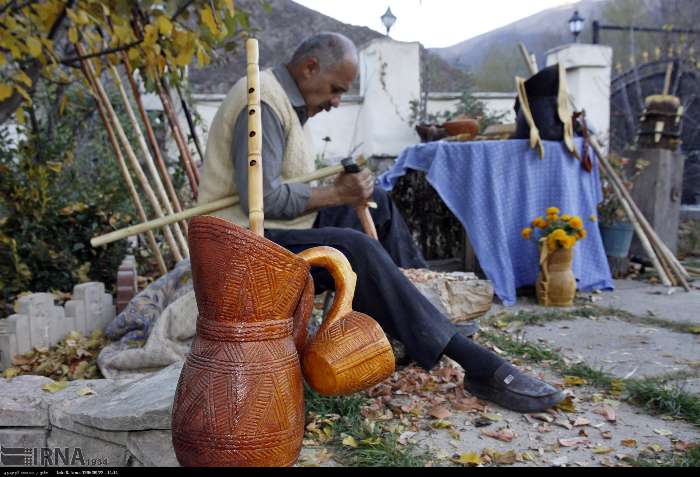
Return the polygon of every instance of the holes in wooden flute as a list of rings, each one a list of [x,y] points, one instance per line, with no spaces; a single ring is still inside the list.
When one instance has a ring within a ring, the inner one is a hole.
[[[250,166],[252,167],[256,165],[258,163],[254,160],[251,160],[250,162]]]
[[[251,131],[249,134],[249,137],[253,138],[254,136],[255,138],[256,133],[255,131]]]
[[[254,110],[256,109],[252,109],[249,111],[249,115],[251,116],[254,115],[256,111]]]
[[[256,88],[251,88],[253,87],[249,88],[248,93],[250,94],[254,93],[255,89]]]

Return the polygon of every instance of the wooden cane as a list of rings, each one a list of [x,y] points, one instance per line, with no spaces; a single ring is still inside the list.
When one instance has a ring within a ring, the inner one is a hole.
[[[111,74],[124,103],[125,110],[130,121],[143,156],[143,159],[155,184],[158,195],[168,214],[172,215],[174,211],[166,192],[142,132],[118,72],[115,66],[110,63],[110,70]],[[180,228],[178,222],[170,225],[175,232],[175,236],[179,244],[181,252],[184,257],[189,257],[188,244]]]
[[[101,97],[118,137],[123,147],[135,173],[157,217],[163,217],[162,210],[148,181],[135,155],[127,137],[103,87],[99,79],[95,74],[89,59],[85,61],[86,69],[90,75],[98,93]],[[175,240],[169,228],[165,227],[162,232],[177,262],[183,259]],[[75,44],[76,49],[81,56],[85,56],[85,52],[80,44]]]
[[[188,209],[172,215],[148,221],[144,219],[143,223],[134,225],[92,238],[90,242],[93,247],[104,245],[119,240],[148,231],[153,230],[178,221],[183,221],[195,216],[209,214],[241,203],[238,195],[232,195],[215,201]],[[341,165],[336,165],[323,168],[306,175],[297,177],[281,181],[284,183],[309,183],[313,181],[324,179],[342,172],[345,168]],[[366,164],[364,159],[358,159],[357,162],[360,166]]]
[[[262,155],[262,130],[260,108],[259,56],[258,43],[256,39],[251,38],[246,41],[247,69],[248,106],[248,180],[249,202],[249,214],[250,230],[260,236],[264,235],[263,186]]]
[[[81,60],[81,68],[97,104],[98,110],[108,136],[109,141],[114,151],[117,164],[121,174],[125,181],[133,203],[141,220],[147,221],[145,211],[142,205],[120,149],[115,134],[107,117],[108,114],[100,96],[97,92],[97,87],[95,86],[90,73],[85,64],[85,60]],[[157,262],[161,274],[167,273],[167,267],[161,253],[152,230],[146,230],[147,242]]]
[[[159,145],[154,132],[149,118],[145,110],[139,89],[134,77],[133,71],[126,52],[122,52],[122,62],[125,68],[135,102],[146,131],[147,137],[151,146],[152,152],[173,206],[176,212],[182,212],[182,208],[181,203],[173,185],[171,178],[161,154]],[[185,234],[187,234],[187,222],[183,220],[180,224]]]

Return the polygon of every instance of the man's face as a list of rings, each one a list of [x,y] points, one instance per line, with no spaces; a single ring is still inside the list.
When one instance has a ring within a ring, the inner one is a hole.
[[[320,69],[318,62],[315,58],[309,58],[304,65],[298,85],[307,107],[309,118],[322,111],[326,111],[339,106],[342,94],[348,91],[357,73],[357,67],[353,61],[345,60],[324,71]]]

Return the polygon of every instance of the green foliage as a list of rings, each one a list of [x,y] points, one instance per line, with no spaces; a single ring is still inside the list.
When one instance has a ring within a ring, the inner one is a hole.
[[[11,312],[11,303],[20,292],[71,291],[75,284],[90,280],[103,281],[108,288],[114,283],[118,266],[126,251],[126,243],[120,242],[94,249],[88,242],[92,237],[128,225],[133,214],[126,190],[120,177],[107,140],[89,98],[78,95],[76,90],[65,92],[73,105],[62,113],[52,108],[58,93],[53,86],[37,88],[27,127],[19,127],[14,141],[6,127],[0,130],[0,226],[0,302],[3,306],[0,316]]]

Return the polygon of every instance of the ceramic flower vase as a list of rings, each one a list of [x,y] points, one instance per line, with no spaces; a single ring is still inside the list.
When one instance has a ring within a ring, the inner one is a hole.
[[[539,304],[543,306],[553,306],[564,307],[573,306],[573,301],[576,291],[576,281],[572,271],[573,255],[573,248],[568,248],[558,247],[553,250],[548,250],[547,245],[541,245],[540,264],[540,271],[536,283],[536,293]]]

